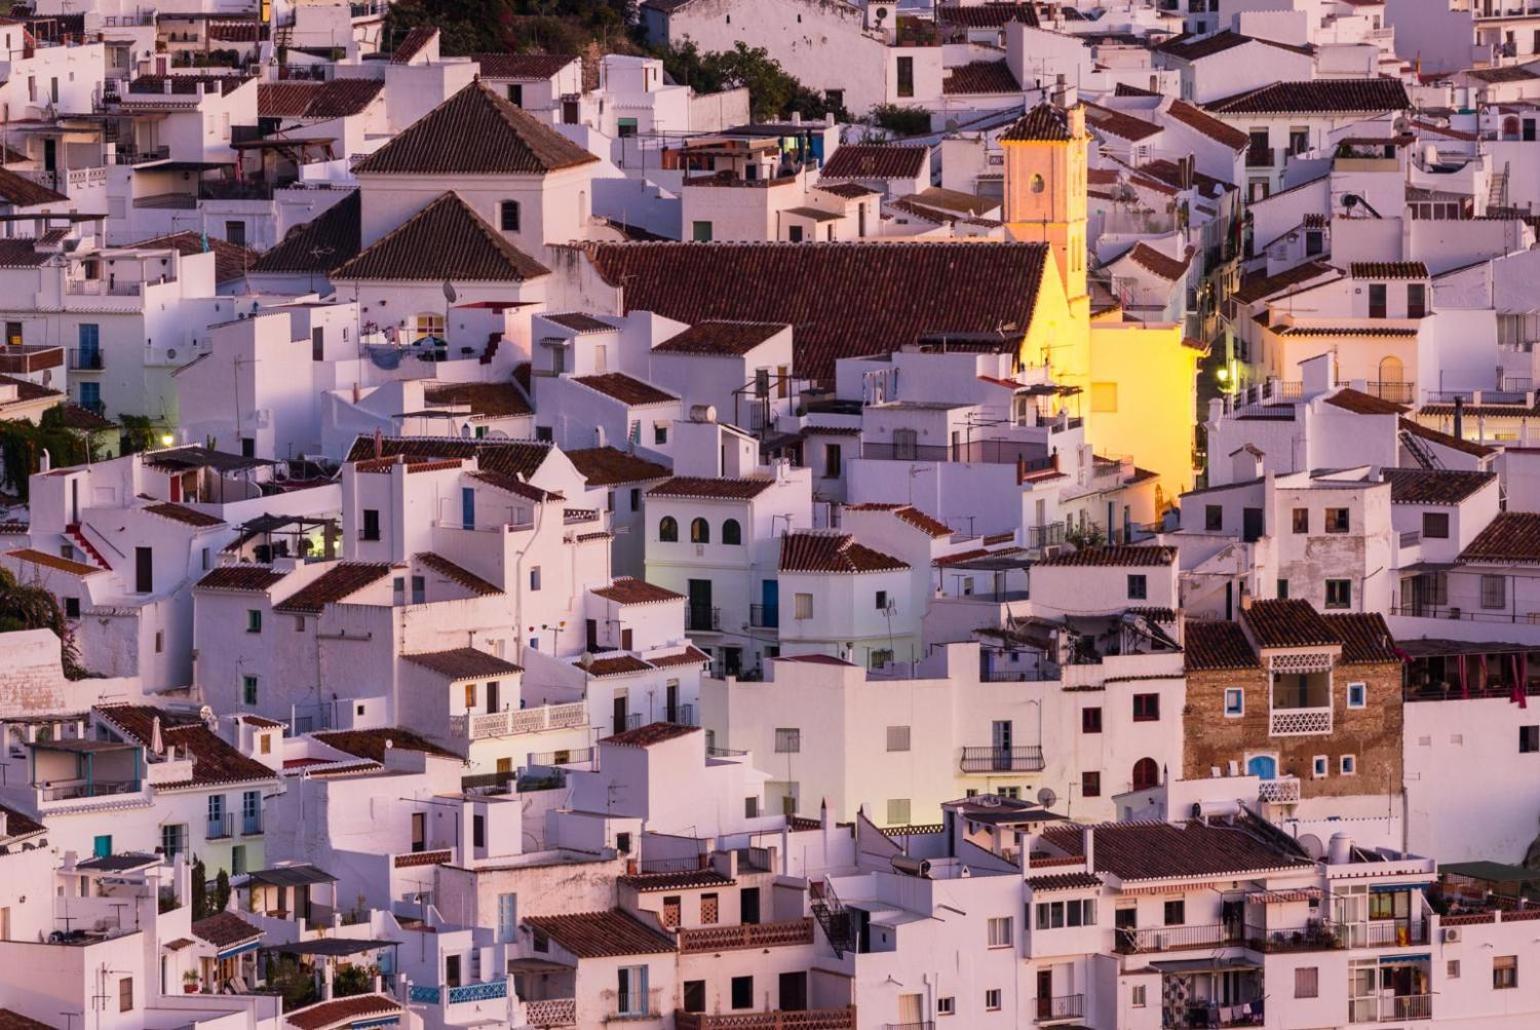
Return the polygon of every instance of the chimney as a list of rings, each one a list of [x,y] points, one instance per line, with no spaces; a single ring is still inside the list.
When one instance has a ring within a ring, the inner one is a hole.
[[[1459,439],[1463,439],[1463,431],[1464,401],[1462,396],[1456,395],[1454,400],[1453,431],[1453,435]]]
[[[1240,607],[1242,611],[1248,611],[1251,609],[1253,600],[1251,593],[1243,582],[1241,588]]]
[[[1083,850],[1087,872],[1095,872],[1094,837],[1094,826],[1086,825],[1083,830]]]
[[[380,429],[376,428],[373,439],[373,457],[377,459],[382,456],[382,434]]]

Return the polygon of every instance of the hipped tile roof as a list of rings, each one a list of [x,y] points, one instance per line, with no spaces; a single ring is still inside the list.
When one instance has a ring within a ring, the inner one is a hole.
[[[1045,558],[1037,564],[1042,566],[1153,567],[1171,565],[1175,558],[1175,549],[1168,547],[1115,545],[1117,546],[1090,547]]]
[[[1278,82],[1210,102],[1207,107],[1210,111],[1223,114],[1267,114],[1401,111],[1410,107],[1411,103],[1403,83],[1395,78],[1323,79]]]
[[[591,958],[670,953],[676,950],[675,941],[647,927],[622,909],[615,908],[605,911],[525,918],[525,924],[542,932],[568,952],[580,958]]]
[[[913,178],[919,176],[923,170],[929,153],[929,147],[891,144],[846,144],[837,148],[821,170],[821,179],[863,179]]]
[[[463,440],[445,437],[385,437],[380,440],[381,457],[389,458],[400,455],[409,461],[476,458],[482,472],[496,472],[528,479],[540,469],[552,452],[550,445],[532,441],[513,441]],[[374,457],[374,441],[371,436],[361,435],[355,440],[346,460],[352,462],[363,461]]]
[[[389,563],[337,562],[316,578],[277,604],[274,609],[283,611],[318,614],[329,604],[342,602],[349,596],[387,576],[391,570]]]
[[[578,55],[567,55],[524,53],[482,53],[470,55],[480,65],[480,72],[483,78],[532,80],[552,78],[568,65],[581,59]]]
[[[360,191],[355,189],[310,221],[291,228],[275,246],[256,258],[250,269],[255,272],[276,273],[326,273],[346,263],[359,254],[361,247],[361,208]]]
[[[433,552],[421,552],[416,555],[416,559],[420,564],[479,596],[494,596],[504,592],[501,588],[449,559]]]
[[[232,911],[222,911],[214,915],[191,923],[191,931],[194,937],[219,947],[225,947],[261,937],[264,932]]]
[[[417,213],[331,273],[340,280],[519,282],[549,274],[549,270],[485,222],[456,192],[445,192]]]
[[[909,565],[901,560],[856,542],[854,537],[848,534],[806,531],[788,534],[782,538],[779,569],[783,573],[827,573],[848,574],[907,570]]]
[[[1063,109],[1053,104],[1041,103],[1030,110],[1001,135],[1001,141],[1016,142],[1022,141],[1037,142],[1069,141],[1070,137],[1067,115]]]
[[[793,325],[795,372],[817,380],[832,379],[837,359],[889,352],[928,333],[1028,333],[1048,250],[1042,243],[892,242],[877,248],[861,243],[747,244],[650,243],[589,245],[588,252],[605,283],[622,288],[626,312],[647,310],[689,324],[714,319],[773,322]]]
[[[212,570],[197,582],[196,588],[241,591],[264,591],[285,579],[285,574],[263,565],[239,564],[219,567]]]
[[[1022,87],[1010,70],[1006,61],[1002,59],[993,61],[975,61],[949,69],[943,81],[943,94],[950,95],[1005,94],[1021,92]]]
[[[700,728],[661,721],[657,721],[601,739],[599,742],[623,747],[646,748],[698,732]]]
[[[1147,244],[1139,241],[1125,255],[1141,267],[1167,281],[1177,281],[1186,275],[1190,259],[1178,260]]]
[[[199,720],[177,715],[150,705],[115,704],[98,706],[95,710],[99,716],[118,728],[123,736],[147,748],[153,743],[153,725],[159,717],[162,743],[192,757],[191,777],[185,782],[159,783],[160,789],[258,781],[276,779],[276,774],[265,765],[250,758],[222,739]]]
[[[139,248],[169,247],[175,249],[184,257],[210,251],[214,254],[216,282],[222,284],[241,279],[259,259],[259,255],[251,249],[214,237],[207,237],[191,229],[138,241],[129,246]]]
[[[1389,279],[1393,280],[1414,279],[1425,279],[1430,276],[1426,264],[1420,261],[1383,261],[1381,262],[1354,262],[1350,264],[1350,274],[1353,279]]]
[[[514,105],[479,80],[469,84],[356,165],[354,172],[454,176],[462,175],[541,174],[595,162],[598,158]]]
[[[1172,102],[1167,111],[1168,115],[1190,128],[1234,150],[1244,150],[1249,143],[1249,135],[1244,131],[1233,127],[1191,104],[1179,100]]]
[[[428,404],[470,408],[472,415],[477,417],[492,418],[528,415],[534,412],[522,390],[513,381],[501,382],[429,383],[424,385],[424,399]]]
[[[1258,645],[1265,648],[1284,648],[1326,646],[1341,643],[1331,626],[1309,602],[1301,599],[1266,599],[1255,601],[1241,612],[1241,619],[1250,630]]]
[[[654,353],[664,353],[718,356],[742,356],[787,328],[784,324],[772,323],[712,320],[698,323],[654,347]]]
[[[998,28],[1014,21],[1021,21],[1032,27],[1039,27],[1035,3],[989,2],[982,4],[938,5],[934,8],[936,19],[939,24],[971,28]]]
[[[1471,496],[1496,478],[1495,473],[1476,471],[1433,469],[1387,469],[1382,470],[1382,477],[1391,484],[1391,503],[1439,505],[1455,505]]]
[[[1259,667],[1259,661],[1241,627],[1236,622],[1216,620],[1191,620],[1186,623],[1184,631],[1184,663],[1187,671],[1248,669]]]
[[[450,680],[476,679],[517,674],[522,671],[521,667],[489,653],[470,647],[465,647],[433,652],[423,652],[400,655],[404,661],[427,669]]]
[[[620,372],[606,373],[574,377],[574,381],[597,392],[628,405],[645,405],[676,402],[679,398],[656,387],[651,384]]]
[[[460,758],[410,730],[392,727],[367,729],[320,732],[314,735],[317,740],[329,746],[367,760],[382,763],[388,743],[390,748],[415,751],[447,758]]]
[[[668,466],[607,446],[565,452],[590,487],[607,486],[666,478],[672,473]]]
[[[1540,512],[1500,512],[1459,555],[1459,562],[1476,563],[1529,564],[1540,562]]]
[[[384,80],[346,77],[324,81],[286,80],[258,83],[258,116],[264,118],[294,118],[327,119],[350,116],[363,112],[384,88]]]
[[[1343,645],[1341,661],[1347,664],[1374,663],[1399,663],[1400,659],[1397,653],[1392,635],[1382,615],[1376,612],[1363,613],[1330,613],[1322,616]]]
[[[621,605],[657,603],[682,599],[683,595],[640,579],[629,577],[618,577],[608,586],[596,588],[592,591],[595,595]]]
[[[9,170],[0,168],[0,199],[8,204],[20,207],[26,207],[47,204],[68,202],[69,198],[50,188]]]
[[[1282,835],[1266,835],[1243,819],[1232,826],[1218,822],[1157,823],[1153,822],[1129,822],[1094,826],[1094,871],[1111,873],[1124,882],[1209,875],[1229,877],[1245,873],[1305,867],[1314,864],[1298,848],[1289,846]],[[1053,826],[1044,830],[1043,837],[1068,854],[1083,855],[1083,828]]]
[[[1087,103],[1085,107],[1087,121],[1096,128],[1128,141],[1138,141],[1146,139],[1161,132],[1163,127],[1124,112]]]
[[[649,497],[736,500],[751,500],[773,485],[774,480],[767,478],[719,478],[697,477],[673,477],[647,491]]]

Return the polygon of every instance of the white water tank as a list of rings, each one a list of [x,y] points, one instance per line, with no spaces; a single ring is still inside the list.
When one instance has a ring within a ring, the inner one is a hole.
[[[1344,832],[1339,832],[1332,835],[1328,847],[1328,860],[1330,864],[1345,864],[1351,861],[1353,842],[1352,836]]]

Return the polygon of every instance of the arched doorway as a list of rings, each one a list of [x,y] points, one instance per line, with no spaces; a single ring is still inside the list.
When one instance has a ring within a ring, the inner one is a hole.
[[[1379,362],[1379,381],[1383,383],[1399,383],[1404,382],[1404,363],[1396,356],[1386,356]]]
[[[1141,759],[1133,766],[1133,790],[1139,790],[1153,788],[1159,784],[1159,767],[1153,758],[1146,757]]]

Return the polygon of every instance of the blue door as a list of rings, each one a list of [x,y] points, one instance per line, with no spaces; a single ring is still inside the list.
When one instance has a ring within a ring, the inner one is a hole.
[[[771,579],[762,581],[762,625],[771,628],[778,627],[778,580]]]
[[[112,839],[111,835],[99,835],[94,838],[93,847],[93,856],[98,858],[107,857],[112,854]]]
[[[84,382],[79,384],[79,402],[82,407],[101,414],[103,405],[100,396],[100,384],[95,382]]]
[[[475,490],[471,488],[462,488],[462,524],[464,529],[475,529]]]
[[[99,326],[95,324],[79,324],[78,329],[79,361],[77,366],[81,369],[95,369],[100,368]]]
[[[1276,778],[1276,759],[1271,756],[1256,756],[1247,761],[1247,773],[1263,780],[1272,780]]]

